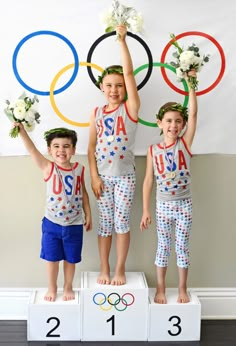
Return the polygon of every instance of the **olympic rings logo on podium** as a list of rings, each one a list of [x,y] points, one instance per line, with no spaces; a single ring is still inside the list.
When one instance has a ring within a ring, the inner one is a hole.
[[[51,105],[55,113],[65,122],[78,127],[88,127],[90,122],[77,122],[71,119],[60,111],[55,100],[55,95],[56,95],[64,91],[73,83],[79,72],[80,67],[87,67],[87,72],[92,82],[96,87],[96,79],[93,74],[92,69],[98,70],[100,74],[104,69],[104,68],[92,62],[92,56],[95,50],[100,43],[107,38],[116,34],[115,31],[100,36],[92,45],[87,55],[87,61],[83,62],[80,61],[75,47],[66,37],[56,32],[43,30],[34,32],[24,37],[17,45],[13,54],[12,64],[15,77],[22,86],[29,91],[37,95],[45,96],[49,96]],[[53,79],[48,90],[39,90],[25,83],[21,77],[17,65],[17,59],[21,48],[28,40],[40,35],[48,35],[53,36],[63,41],[69,48],[73,54],[74,62],[63,67],[56,75]],[[160,62],[153,62],[152,54],[146,42],[140,37],[128,31],[127,35],[136,40],[145,50],[147,57],[147,62],[134,70],[134,75],[145,69],[147,70],[143,80],[137,85],[138,91],[145,86],[152,74],[153,67],[160,67],[162,77],[169,87],[178,93],[184,95],[183,105],[187,107],[188,101],[188,89],[185,81],[183,81],[184,90],[177,88],[168,78],[165,69],[171,70],[174,74],[176,72],[175,68],[164,61],[171,44],[169,40],[161,55]],[[194,31],[190,31],[175,35],[178,40],[184,37],[193,35],[203,37],[211,42],[219,52],[221,60],[221,64],[219,73],[215,81],[207,88],[203,90],[197,91],[197,95],[199,96],[209,92],[219,84],[225,72],[225,57],[224,52],[220,44],[211,36],[203,32]],[[56,84],[62,75],[70,69],[74,69],[71,78],[61,87],[56,90]],[[139,121],[142,125],[156,127],[156,122],[149,122],[140,118],[139,117]]]
[[[109,311],[114,307],[118,312],[124,311],[128,308],[126,307],[133,305],[135,301],[135,296],[131,293],[124,293],[121,297],[118,293],[114,292],[110,293],[107,297],[103,292],[99,292],[95,294],[94,293],[93,300],[94,304],[98,305],[101,310],[105,311]]]

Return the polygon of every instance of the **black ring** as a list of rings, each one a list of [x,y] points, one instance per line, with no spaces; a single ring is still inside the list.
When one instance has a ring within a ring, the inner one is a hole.
[[[121,299],[120,295],[118,293],[112,292],[114,293],[110,293],[107,298],[107,301],[110,305],[114,306],[120,303]],[[115,303],[111,303],[109,300],[111,295],[115,295],[119,298],[115,300]]]
[[[148,63],[149,67],[148,67],[146,75],[142,82],[137,86],[138,91],[139,90],[146,84],[150,77],[153,69],[153,60],[151,52],[147,44],[139,36],[134,34],[130,32],[127,32],[127,35],[137,40],[144,48],[147,54],[148,58]],[[87,62],[91,64],[91,61],[92,55],[95,49],[100,42],[108,37],[115,35],[116,35],[116,31],[112,31],[101,36],[93,43],[88,53],[87,58]],[[100,89],[100,87],[96,85],[97,80],[95,78],[92,72],[92,70],[91,66],[87,66],[88,73],[90,78],[95,85]]]

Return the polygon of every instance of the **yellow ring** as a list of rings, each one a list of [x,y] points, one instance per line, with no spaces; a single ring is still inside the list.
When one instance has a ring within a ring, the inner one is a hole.
[[[55,112],[62,120],[71,125],[81,127],[87,127],[89,126],[89,122],[85,123],[82,123],[74,121],[69,119],[61,113],[56,104],[54,96],[54,90],[57,82],[61,75],[71,68],[75,67],[74,66],[74,64],[69,64],[63,68],[57,73],[52,82],[50,88],[50,100],[52,107]],[[82,62],[80,62],[79,65],[82,66],[90,66],[96,69],[100,72],[102,72],[105,70],[104,69],[97,65],[92,63]]]
[[[100,308],[104,311],[108,311],[112,309],[113,305],[109,305],[108,308],[104,308],[102,303],[102,306],[101,303],[103,301],[103,297],[99,302],[99,304]],[[112,303],[109,297],[107,300],[107,301],[111,303]]]

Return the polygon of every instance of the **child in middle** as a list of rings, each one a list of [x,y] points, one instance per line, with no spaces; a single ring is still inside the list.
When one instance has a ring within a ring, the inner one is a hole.
[[[123,25],[118,25],[116,29],[118,41],[120,45],[121,53],[122,66],[114,65],[106,68],[99,78],[99,85],[107,100],[107,104],[99,109],[98,107],[91,113],[88,153],[92,189],[96,198],[99,212],[98,242],[100,261],[100,273],[97,280],[98,284],[103,284],[122,285],[126,283],[125,266],[127,256],[130,242],[130,213],[136,184],[134,155],[133,151],[138,119],[138,113],[140,105],[140,101],[134,76],[132,61],[126,41],[127,28]],[[109,258],[112,241],[112,235],[115,230],[116,234],[116,264],[114,277],[110,279],[110,271]],[[129,96],[125,102],[126,94]]]

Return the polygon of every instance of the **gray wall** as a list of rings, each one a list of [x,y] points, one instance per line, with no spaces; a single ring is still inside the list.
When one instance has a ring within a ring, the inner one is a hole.
[[[236,287],[236,277],[235,272],[236,258],[235,247],[236,241],[235,222],[236,210],[235,181],[236,155],[197,155],[192,158],[192,183],[194,214],[191,242],[191,265],[188,282],[189,287]],[[46,287],[46,281],[45,262],[39,258],[41,231],[41,220],[44,211],[45,187],[41,173],[34,165],[29,156],[18,156],[16,157],[0,157],[1,173],[1,205],[0,212],[1,220],[0,243],[0,287]],[[156,247],[155,214],[155,193],[153,189],[152,202],[152,208],[153,222],[149,230],[141,233],[139,229],[139,225],[142,212],[142,184],[145,172],[145,157],[136,157],[137,177],[137,186],[132,215],[131,228],[131,244],[127,264],[127,271],[143,271],[146,275],[149,286],[154,287],[156,283],[156,275],[154,262]],[[99,263],[97,245],[96,226],[98,222],[96,206],[96,202],[91,192],[87,157],[83,156],[78,160],[86,166],[86,183],[90,198],[93,215],[93,231],[86,233],[84,237],[83,258],[81,264],[77,265],[76,275],[74,285],[80,287],[80,271],[99,271]],[[178,281],[174,250],[173,248],[167,275],[167,287],[176,287]],[[113,245],[111,256],[111,265],[113,270],[115,259],[115,249]],[[59,287],[63,284],[62,268],[59,277]]]

